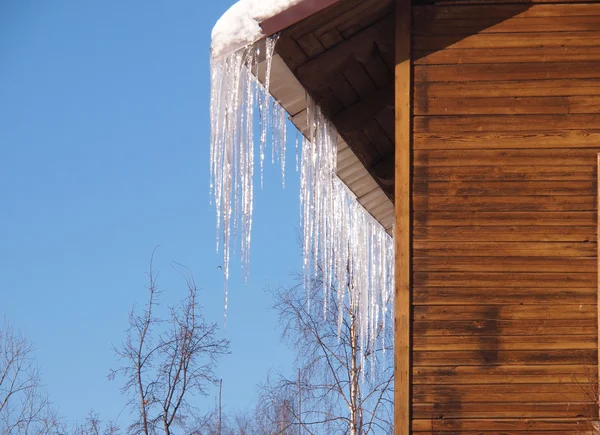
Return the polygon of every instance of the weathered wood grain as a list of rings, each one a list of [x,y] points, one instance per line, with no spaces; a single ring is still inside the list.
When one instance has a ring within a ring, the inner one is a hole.
[[[478,20],[491,18],[504,20],[518,18],[527,18],[554,17],[560,19],[570,16],[579,16],[600,15],[600,4],[590,1],[579,4],[559,4],[555,5],[547,4],[543,4],[531,5],[531,1],[524,4],[509,3],[507,4],[495,4],[482,6],[477,4],[444,6],[436,5],[414,7],[413,14],[415,21],[415,31],[418,31],[418,24],[419,20],[426,20],[430,22],[438,22],[446,20],[454,20],[467,19]]]
[[[517,402],[509,403],[455,403],[423,403],[413,404],[413,418],[418,419],[434,419],[479,418],[552,418],[559,414],[564,418],[578,418],[583,415],[593,415],[595,404],[589,403],[521,403]],[[565,375],[555,375],[560,379]],[[553,379],[549,375],[546,379]],[[570,382],[574,382],[571,377]]]
[[[415,133],[428,133],[479,132],[509,132],[522,131],[531,132],[546,131],[550,128],[555,131],[566,130],[597,130],[600,123],[600,114],[570,114],[568,115],[539,115],[503,116],[481,115],[447,116],[414,116],[413,121],[413,128]]]
[[[578,288],[596,285],[597,273],[506,273],[472,272],[468,273],[458,272],[427,272],[415,271],[413,274],[413,281],[415,286],[449,287],[506,287],[508,292],[511,287],[534,287],[538,288],[562,286],[565,288]]]
[[[486,430],[495,430],[499,433],[516,433],[513,431],[564,431],[571,434],[577,434],[581,431],[585,431],[593,429],[591,419],[580,418],[557,420],[550,419],[546,420],[502,419],[446,419],[436,420],[426,419],[413,421],[413,428],[415,432],[424,431],[431,431],[444,434],[455,431],[475,431],[479,434]],[[533,391],[524,393],[520,400],[538,402],[546,402],[548,397],[558,394],[563,395],[565,402],[581,399],[582,394],[570,390],[559,393],[551,390],[547,393],[541,388],[539,393]],[[490,399],[513,398],[519,400],[516,393],[508,393],[503,395],[494,391],[490,391]],[[438,394],[424,395],[419,394],[414,396],[428,398],[443,397],[444,391]],[[469,395],[469,398],[481,397],[486,393]]]
[[[413,363],[414,367],[425,366],[452,366],[463,365],[468,366],[505,365],[546,365],[579,364],[583,361],[591,361],[597,359],[597,350],[589,350],[514,351],[497,351],[493,352],[471,351],[413,351]],[[547,391],[545,402],[568,401],[568,399],[554,396]],[[514,401],[530,402],[523,397],[516,397]],[[514,388],[523,393],[527,392],[529,388]],[[577,395],[578,401],[584,402],[589,400]],[[429,400],[417,400],[412,396],[415,403],[424,402]],[[481,386],[476,385],[474,389],[481,391]],[[485,397],[476,401],[489,401]],[[562,384],[552,384],[555,389]]]
[[[413,316],[416,321],[433,320],[453,320],[457,321],[482,320],[506,320],[529,319],[571,319],[575,320],[588,319],[595,319],[597,315],[596,310],[596,305],[566,305],[556,304],[552,305],[534,304],[527,305],[519,304],[515,305],[467,305],[463,306],[449,305],[413,305]]]
[[[413,192],[418,195],[441,196],[459,196],[463,195],[476,196],[512,196],[516,195],[535,196],[555,196],[588,195],[596,191],[597,183],[593,181],[527,181],[491,181],[483,183],[477,182],[462,182],[416,181],[413,185]],[[583,215],[574,211],[572,215],[567,212],[556,217],[567,220]],[[510,217],[519,218],[520,214],[514,215],[504,215],[505,219]],[[589,212],[586,216],[591,217],[595,219],[593,212]],[[532,217],[532,213],[527,216]],[[544,216],[541,220],[548,217]]]
[[[529,63],[568,62],[600,61],[600,52],[597,46],[575,46],[571,47],[557,46],[535,46],[531,47],[470,48],[462,48],[443,50],[434,49],[430,50],[415,50],[413,54],[415,65],[441,65],[464,64],[516,64]]]
[[[512,181],[557,181],[561,180],[584,181],[595,181],[596,169],[589,164],[583,165],[537,165],[507,166],[499,165],[491,161],[486,166],[461,166],[457,165],[449,167],[433,166],[424,166],[414,167],[415,180],[417,183],[421,181],[471,181],[475,182]]]
[[[570,32],[500,33],[453,35],[427,35],[414,37],[413,50],[432,50],[480,48],[526,48],[543,46],[552,47],[571,47],[600,46],[600,31],[586,32],[584,36],[579,32]],[[518,75],[513,69],[513,74]]]
[[[454,132],[448,133],[414,133],[414,149],[431,149],[448,150],[471,149],[521,149],[525,148],[532,149],[563,148],[592,148],[596,150],[600,149],[600,130],[575,130],[535,132],[518,131],[514,132],[468,132],[458,133]]]
[[[395,150],[395,188],[394,192],[395,204],[395,227],[394,236],[395,258],[395,295],[394,318],[395,322],[394,341],[394,435],[411,435],[411,370],[412,366],[411,351],[411,286],[412,254],[411,240],[412,222],[411,197],[412,173],[411,169],[412,149],[411,124],[412,110],[412,71],[411,48],[412,0],[396,0],[395,21]]]
[[[577,335],[570,335],[552,336],[548,335],[546,336],[463,336],[441,337],[430,336],[426,337],[421,337],[418,341],[414,343],[413,349],[417,351],[471,350],[495,351],[500,350],[550,350],[573,349],[596,349],[598,344],[595,336]],[[555,379],[550,382],[556,382]],[[569,381],[573,382],[573,378]]]
[[[519,256],[528,255],[534,257],[592,257],[596,255],[597,246],[596,242],[560,242],[520,241],[516,243],[512,241],[498,241],[494,242],[484,241],[453,241],[437,241],[415,240],[413,244],[413,253],[415,257],[438,256],[474,256],[478,257],[495,256]]]
[[[432,20],[426,16],[416,16],[414,25],[419,36],[428,35],[467,35],[475,33],[535,33],[546,32],[550,33],[558,31],[563,32],[584,32],[597,31],[600,27],[600,12],[595,15],[557,16],[549,17],[515,17],[505,20],[499,20],[495,17],[484,16],[478,19],[471,19],[459,18],[451,20]]]
[[[534,149],[486,150],[472,150],[414,150],[414,166],[489,166],[492,162],[496,165],[503,166],[561,165],[570,166],[594,166],[598,149],[548,149],[540,150]]]
[[[586,383],[590,381],[589,377],[594,371],[594,367],[590,365],[541,365],[537,366],[533,365],[516,366],[512,365],[489,365],[487,366],[458,366],[426,367],[413,367],[413,373],[414,384],[436,385],[481,384],[541,384],[548,384],[558,381],[553,376],[560,378],[559,383],[574,383],[577,379]],[[447,404],[458,408],[459,404]]]
[[[541,212],[554,211],[562,212],[573,211],[586,211],[595,209],[597,200],[596,195],[564,196],[549,195],[545,196],[528,195],[514,196],[471,196],[467,195],[457,196],[439,196],[413,195],[413,205],[415,211],[458,211],[466,209],[474,211],[503,212],[518,211],[537,211]]]
[[[523,335],[527,336],[558,335],[566,334],[571,335],[586,335],[595,336],[597,329],[596,319],[583,319],[576,322],[569,320],[547,320],[541,319],[529,320],[518,319],[520,320],[471,320],[463,321],[451,320],[440,322],[436,320],[418,321],[413,322],[414,337],[437,336],[470,335],[476,336],[485,335]],[[575,364],[583,364],[592,365],[591,361],[575,361]]]
[[[413,310],[412,433],[474,434],[527,433],[563,434],[586,433],[599,411],[583,387],[598,376],[598,348],[597,181],[596,160],[600,145],[600,4],[505,4],[455,5],[447,2],[436,5],[414,7],[413,56],[414,61],[413,172],[412,196],[413,218]]]
[[[505,287],[489,287],[475,288],[470,286],[463,288],[433,287],[414,287],[413,292],[413,305],[455,305],[459,306],[472,305],[515,305],[519,304],[530,305],[586,305],[592,305],[597,303],[597,296],[595,287],[591,286],[587,288],[572,288],[554,287],[532,288],[528,287],[520,288],[511,288],[508,292]]]
[[[415,84],[414,89],[414,96],[416,100],[422,99],[445,98],[479,98],[483,96],[490,98],[495,97],[554,97],[584,95],[582,96],[600,95],[600,80],[574,80],[560,79],[558,80],[523,80],[484,82],[473,82],[427,83]],[[473,49],[467,49],[469,53],[473,52]],[[600,52],[596,47],[593,52]],[[445,53],[445,51],[435,53]]]
[[[531,256],[511,257],[504,257],[500,256],[476,258],[477,257],[460,257],[454,256],[445,258],[439,257],[416,257],[413,262],[415,270],[426,272],[532,272],[550,272],[554,273],[563,272],[586,272],[588,273],[597,271],[597,262],[596,258],[567,257],[563,258],[557,257],[541,258]]]

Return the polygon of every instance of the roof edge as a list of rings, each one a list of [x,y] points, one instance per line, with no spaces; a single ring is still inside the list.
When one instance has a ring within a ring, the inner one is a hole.
[[[320,11],[341,1],[342,0],[304,0],[294,5],[271,17],[265,19],[261,22],[259,24],[266,36],[271,36],[302,20],[311,16]]]

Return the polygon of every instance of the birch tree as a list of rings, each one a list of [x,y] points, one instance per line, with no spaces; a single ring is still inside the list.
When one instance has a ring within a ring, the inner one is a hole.
[[[143,310],[132,309],[129,316],[129,325],[124,342],[114,351],[123,362],[121,367],[112,371],[109,377],[123,379],[122,392],[130,396],[129,405],[138,419],[128,427],[128,433],[148,435],[159,434],[171,435],[176,426],[188,433],[187,425],[198,411],[193,405],[191,398],[196,395],[207,395],[209,386],[218,383],[214,371],[218,359],[229,352],[229,341],[219,337],[217,324],[204,321],[200,308],[197,287],[187,269],[182,272],[187,288],[187,296],[177,305],[169,309],[169,314],[165,319],[157,315],[158,292],[151,260],[149,275],[148,298]]]
[[[0,433],[8,435],[48,435],[53,434],[62,429],[62,424],[49,400],[41,380],[40,370],[34,357],[34,347],[30,339],[15,329],[5,318],[0,329]]]
[[[296,350],[296,367],[299,371],[299,376],[287,377],[280,374],[263,389],[267,395],[285,395],[293,399],[287,401],[287,410],[292,416],[292,429],[284,434],[348,434],[353,435],[384,434],[393,433],[393,374],[392,325],[379,327],[378,334],[385,335],[387,349],[380,347],[372,349],[363,346],[358,337],[357,301],[352,298],[356,292],[348,291],[353,284],[347,281],[331,287],[328,292],[324,292],[322,283],[317,276],[306,291],[302,283],[288,289],[281,289],[275,293],[275,307],[280,317],[283,339]],[[342,314],[338,317],[338,305],[341,304]],[[369,361],[374,362],[368,370],[365,366]]]

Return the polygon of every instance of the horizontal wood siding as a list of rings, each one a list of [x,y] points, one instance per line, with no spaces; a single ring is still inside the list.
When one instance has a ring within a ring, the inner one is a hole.
[[[413,7],[412,47],[413,63],[413,171],[412,192],[413,234],[412,255],[412,433],[474,434],[523,433],[566,434],[591,433],[591,421],[598,419],[598,408],[592,399],[598,376],[597,273],[597,155],[600,150],[600,3],[524,4],[422,5]]]

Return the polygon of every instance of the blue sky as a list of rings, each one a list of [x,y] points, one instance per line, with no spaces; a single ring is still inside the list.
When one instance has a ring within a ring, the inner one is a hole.
[[[115,419],[125,404],[117,383],[107,381],[108,370],[119,366],[111,347],[122,340],[131,304],[145,301],[146,272],[153,247],[160,245],[155,257],[159,287],[164,290],[164,305],[186,296],[184,282],[171,267],[173,261],[189,266],[200,288],[205,316],[223,324],[223,287],[220,257],[215,254],[215,211],[209,207],[209,48],[212,25],[234,1],[125,1],[99,2],[72,0],[38,1],[11,0],[0,2],[0,276],[0,312],[33,339],[50,396],[68,420],[82,420],[89,409],[97,410],[103,419]],[[217,374],[224,379],[223,401],[228,411],[253,405],[256,384],[264,380],[269,367],[287,370],[294,357],[279,341],[277,318],[265,288],[294,283],[290,273],[300,268],[300,253],[295,239],[298,220],[298,175],[294,169],[294,156],[289,152],[286,189],[282,190],[279,169],[266,165],[265,188],[256,193],[250,281],[244,285],[238,261],[233,260],[227,328],[222,332],[231,342],[232,354],[221,361]],[[294,151],[290,137],[288,150]]]

